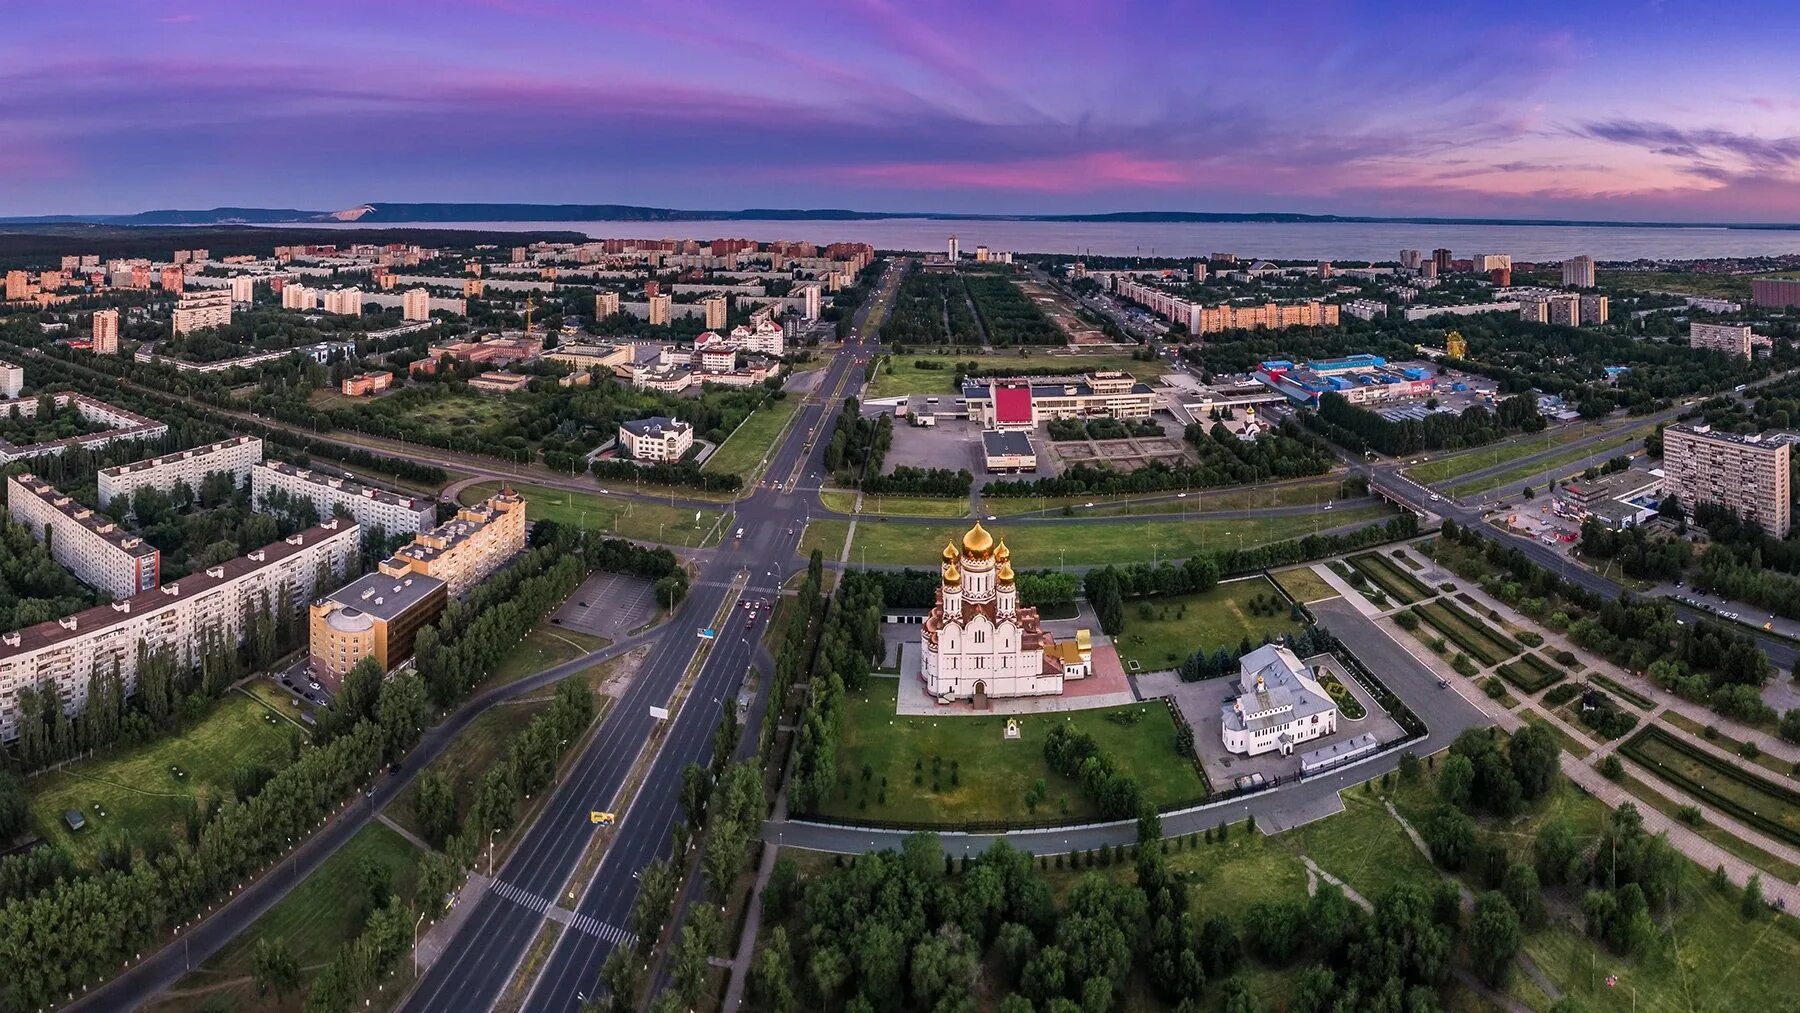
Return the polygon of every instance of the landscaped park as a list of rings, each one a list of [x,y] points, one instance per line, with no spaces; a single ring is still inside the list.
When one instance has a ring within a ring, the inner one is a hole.
[[[1214,651],[1222,646],[1236,651],[1244,640],[1259,645],[1265,636],[1276,638],[1299,631],[1302,625],[1292,617],[1290,605],[1265,577],[1230,581],[1196,594],[1152,597],[1125,603],[1123,628],[1113,643],[1127,672],[1143,672],[1174,668],[1196,650]]]

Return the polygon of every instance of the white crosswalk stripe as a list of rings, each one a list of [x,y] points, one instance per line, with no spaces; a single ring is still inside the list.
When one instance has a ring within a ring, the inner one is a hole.
[[[638,938],[632,932],[599,920],[583,913],[576,912],[569,917],[568,925],[575,930],[604,940],[617,946],[634,946]],[[496,880],[492,886],[493,892],[505,899],[536,912],[546,912],[551,906],[551,901],[507,882]]]

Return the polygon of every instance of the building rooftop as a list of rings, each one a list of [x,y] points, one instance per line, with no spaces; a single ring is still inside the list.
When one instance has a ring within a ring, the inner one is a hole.
[[[1007,432],[983,431],[984,452],[989,456],[1032,456],[1034,452],[1029,436],[1023,432]]]
[[[691,424],[667,417],[659,416],[653,416],[642,419],[632,420],[621,423],[621,427],[636,436],[645,437],[660,438],[666,430],[677,432],[686,430],[691,431]]]
[[[325,486],[346,496],[362,496],[379,502],[392,504],[416,510],[425,505],[423,500],[404,496],[350,479],[299,467],[281,461],[265,460],[258,463],[257,467],[292,476],[304,482]]]
[[[141,537],[119,526],[116,521],[76,501],[30,473],[20,473],[9,478],[9,484],[35,497],[122,551],[138,558],[154,556],[159,551]]]
[[[132,616],[197,596],[250,573],[280,562],[319,542],[356,528],[356,524],[333,518],[324,523],[264,546],[245,555],[120,601],[94,607],[64,618],[45,622],[21,630],[0,635],[0,661],[54,645],[121,622]]]
[[[1239,695],[1222,709],[1225,726],[1232,730],[1259,730],[1263,728],[1285,725],[1292,721],[1333,710],[1336,706],[1306,672],[1305,667],[1289,648],[1279,644],[1265,644],[1240,658]]]
[[[417,536],[414,541],[403,546],[395,552],[393,559],[396,567],[406,566],[404,560],[429,561],[443,555],[471,537],[474,533],[494,521],[504,512],[500,507],[522,502],[521,498],[509,489],[503,489],[488,500],[478,504],[462,507],[455,518]]]
[[[238,436],[210,444],[118,466],[101,469],[100,474],[116,477],[152,469],[165,464],[188,459],[213,452],[226,447],[243,445],[259,438],[249,436]]]
[[[1677,424],[1666,427],[1668,431],[1684,432],[1711,440],[1755,447],[1760,446],[1772,448],[1778,446],[1800,442],[1800,434],[1776,431],[1778,432],[1744,434],[1714,429],[1709,425]]]
[[[431,595],[435,591],[446,586],[445,582],[435,577],[408,571],[402,575],[390,575],[378,570],[365,575],[327,595],[324,600],[344,606],[333,614],[333,619],[341,615],[354,624],[356,615],[364,615],[385,621],[391,621]],[[348,626],[337,627],[350,631]],[[359,624],[356,629],[367,627]]]

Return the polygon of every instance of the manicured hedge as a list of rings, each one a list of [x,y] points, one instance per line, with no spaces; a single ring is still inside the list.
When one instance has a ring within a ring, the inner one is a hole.
[[[1497,672],[1510,683],[1528,693],[1534,693],[1563,679],[1564,673],[1552,667],[1534,654],[1527,653],[1516,660],[1498,668]]]
[[[1413,607],[1413,611],[1463,650],[1490,665],[1505,661],[1516,653],[1504,638],[1495,633],[1483,623],[1449,601],[1442,599]]]
[[[1663,779],[1731,816],[1786,843],[1800,846],[1800,793],[1786,786],[1750,774],[1734,765],[1718,759],[1656,725],[1650,725],[1620,747],[1626,755]],[[1707,783],[1701,783],[1682,771],[1659,762],[1655,757],[1656,750],[1672,751],[1705,769]],[[1734,795],[1720,790],[1719,785],[1734,785],[1750,797],[1768,801],[1768,808],[1753,807]]]
[[[1404,604],[1411,604],[1433,597],[1432,593],[1425,585],[1409,574],[1396,568],[1392,563],[1372,551],[1350,558],[1349,563],[1397,600]]]

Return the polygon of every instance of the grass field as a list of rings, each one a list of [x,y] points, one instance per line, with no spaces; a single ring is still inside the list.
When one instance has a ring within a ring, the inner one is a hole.
[[[549,708],[550,701],[545,698],[500,703],[473,720],[457,735],[455,747],[445,751],[428,769],[444,773],[456,793],[459,814],[466,814],[476,791],[478,778],[503,752],[513,736],[519,733],[538,714]],[[388,817],[411,832],[419,833],[419,826],[414,815],[412,801],[416,794],[418,782],[415,778],[384,811]]]
[[[1521,718],[1527,722],[1545,727],[1557,738],[1563,750],[1578,758],[1584,758],[1592,752],[1592,747],[1567,732],[1559,725],[1552,722],[1533,710],[1527,709],[1519,713]]]
[[[1527,694],[1534,694],[1565,678],[1565,673],[1534,654],[1527,652],[1517,659],[1499,667],[1496,671],[1503,678]]]
[[[376,864],[388,871],[393,892],[408,902],[413,896],[419,851],[401,835],[384,826],[373,823],[360,831],[313,873],[197,970],[179,982],[177,989],[196,988],[242,979],[241,983],[207,994],[229,998],[234,1009],[299,1009],[302,1004],[296,996],[277,1003],[273,994],[258,997],[249,979],[256,943],[264,937],[285,943],[302,969],[302,988],[312,981],[311,971],[333,959],[342,944],[359,934],[363,926],[363,870],[366,864]],[[386,991],[405,987],[404,977],[410,974],[410,962],[403,961],[403,969]],[[176,999],[163,1008],[181,1008]]]
[[[1401,604],[1412,604],[1433,597],[1434,593],[1430,588],[1377,552],[1367,552],[1348,558],[1348,563]]]
[[[483,687],[503,685],[610,645],[609,639],[551,625],[546,622],[532,629],[502,661],[491,676],[482,682]]]
[[[1659,716],[1659,720],[1705,738],[1714,745],[1730,752],[1742,755],[1743,741],[1716,729],[1709,734],[1706,726],[1672,710],[1665,710]],[[1795,775],[1794,765],[1772,754],[1759,751],[1754,757],[1744,758],[1785,779],[1793,779]]]
[[[1605,675],[1596,672],[1589,675],[1589,680],[1640,709],[1648,711],[1652,709],[1655,705],[1652,699],[1625,686]]]
[[[1031,370],[1054,368],[1074,374],[1110,370],[1124,370],[1140,378],[1162,375],[1168,371],[1165,363],[1137,360],[1126,354],[1082,355],[1078,354],[1060,355],[1036,354],[1022,357],[1015,353],[982,353],[974,348],[954,355],[914,354],[889,357],[872,377],[863,395],[865,400],[916,394],[954,395],[955,363],[975,361],[985,368]],[[920,360],[940,365],[938,369],[917,367]]]
[[[1053,724],[1067,719],[1094,737],[1119,768],[1136,776],[1148,800],[1161,808],[1201,799],[1206,790],[1191,761],[1174,753],[1174,722],[1162,703],[1133,704],[1115,708],[1020,718],[1021,739],[1004,740],[1005,717],[896,716],[897,679],[873,678],[865,694],[847,699],[838,762],[840,787],[823,806],[823,817],[870,818],[935,823],[1001,819],[1032,820],[1097,817],[1098,812],[1077,784],[1050,771],[1043,758],[1044,740]],[[1047,781],[1048,795],[1033,814],[1024,797],[1039,777]],[[1142,713],[1137,723],[1125,724],[1108,719],[1109,713]],[[886,803],[879,801],[885,780]]]
[[[685,508],[511,482],[513,488],[528,500],[527,514],[530,519],[546,519],[570,526],[579,526],[632,539],[689,547],[698,545],[719,520],[720,511],[708,508],[697,511]],[[465,504],[478,502],[494,494],[501,485],[497,481],[473,484],[462,491],[459,499]]]
[[[1650,724],[1620,747],[1623,753],[1659,777],[1702,803],[1716,808],[1759,831],[1790,844],[1800,844],[1800,794],[1785,785],[1777,784],[1696,748],[1684,749],[1678,739],[1661,727]]]
[[[1338,596],[1338,592],[1322,578],[1308,564],[1274,572],[1274,578],[1294,599],[1303,603],[1318,601]]]
[[[242,693],[231,693],[222,698],[205,718],[184,733],[81,762],[27,780],[34,828],[51,843],[64,845],[77,855],[92,854],[106,837],[117,834],[132,839],[163,830],[179,835],[186,804],[198,792],[230,798],[234,771],[256,763],[278,768],[287,764],[290,734],[301,734],[292,724],[274,714],[260,701]],[[79,833],[70,832],[61,815],[67,809],[81,809],[88,822]],[[178,768],[183,776],[177,777],[170,768]]]
[[[1519,653],[1518,649],[1483,621],[1447,600],[1439,599],[1413,607],[1413,611],[1439,632],[1452,644],[1468,653],[1477,661],[1485,665],[1497,664]]]
[[[965,517],[969,515],[969,501],[966,496],[953,498],[898,496],[871,496],[865,496],[861,513],[868,514],[945,518]],[[826,508],[840,513],[849,514],[856,512],[856,492],[852,490],[823,490],[820,494],[821,501]]]
[[[1333,479],[1191,491],[1185,499],[1163,492],[1134,497],[1075,496],[1034,498],[984,497],[981,502],[984,513],[999,516],[1034,514],[1048,516],[1058,515],[1065,506],[1072,508],[1076,515],[1085,517],[1164,513],[1246,510],[1267,507],[1322,505],[1336,499],[1340,481]],[[1084,506],[1089,502],[1096,504],[1091,509]]]
[[[1642,440],[1653,430],[1654,426],[1639,426],[1590,445],[1569,448],[1537,462],[1464,483],[1452,483],[1447,487],[1459,498],[1514,484],[1538,484],[1546,473],[1555,480],[1564,477],[1563,473],[1570,465],[1589,456],[1610,451],[1626,454],[1641,449]]]
[[[1118,522],[1073,521],[999,527],[995,534],[1004,536],[1018,566],[1025,569],[1056,566],[1118,564],[1182,558],[1226,548],[1245,548],[1303,536],[1320,529],[1387,520],[1394,513],[1386,507],[1370,507],[1324,515],[1228,520]],[[866,520],[858,524],[849,562],[932,566],[946,543],[961,536],[967,525],[900,524]],[[809,523],[802,547],[803,554],[815,546],[825,549],[826,559],[836,559],[849,529],[846,521],[826,520]]]
[[[1432,485],[1450,480],[1480,469],[1499,465],[1553,447],[1565,445],[1592,433],[1594,427],[1576,423],[1542,433],[1522,435],[1468,451],[1447,454],[1405,469],[1405,473],[1421,484]]]
[[[747,485],[753,484],[765,458],[776,447],[780,433],[802,405],[798,397],[789,397],[771,403],[751,414],[703,464],[702,471],[742,475]]]
[[[1789,882],[1800,880],[1800,867],[1768,853],[1736,836],[1731,832],[1707,820],[1697,826],[1687,823],[1681,813],[1683,805],[1628,773],[1619,783],[1645,807],[1655,810],[1687,826],[1691,831],[1769,874]],[[1702,807],[1703,819],[1707,810]]]
[[[1258,645],[1264,634],[1275,636],[1298,631],[1300,626],[1291,619],[1285,600],[1272,615],[1265,603],[1262,615],[1252,614],[1249,607],[1253,598],[1279,599],[1278,593],[1268,580],[1260,577],[1221,584],[1204,593],[1134,600],[1126,603],[1124,628],[1114,642],[1126,671],[1151,671],[1174,667],[1197,649],[1236,648],[1243,637]],[[1147,609],[1154,617],[1143,617]]]

